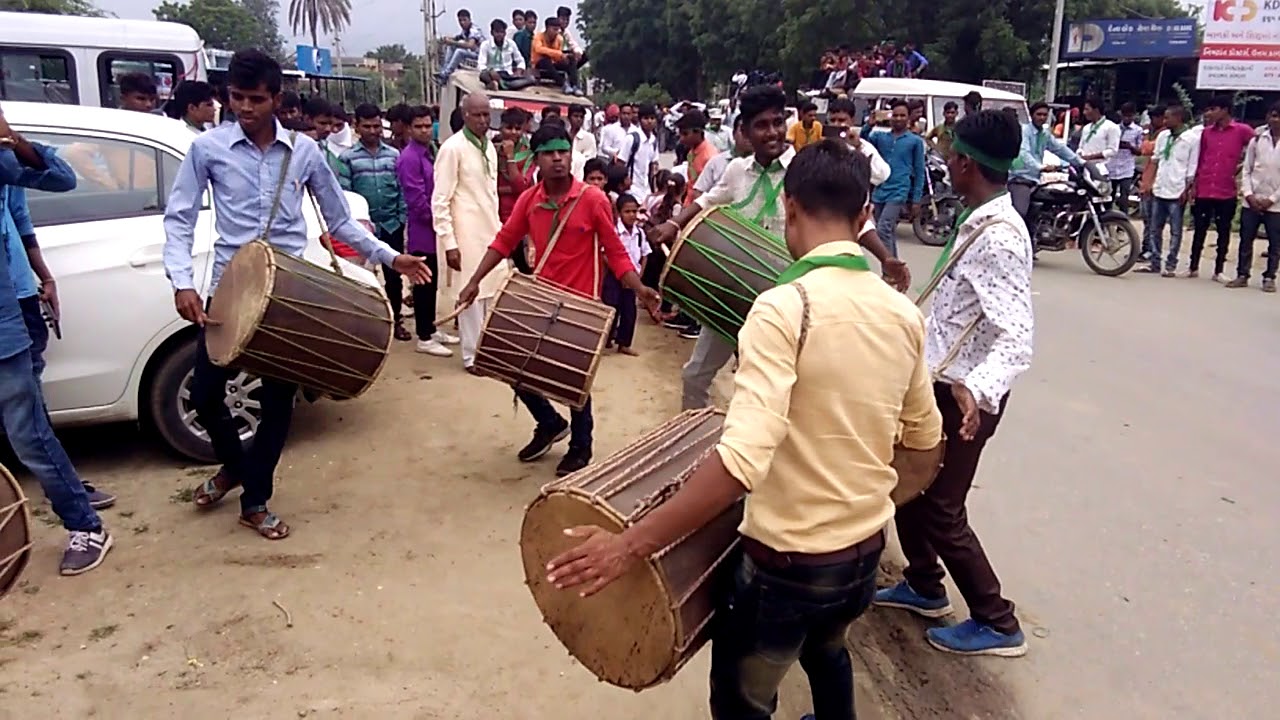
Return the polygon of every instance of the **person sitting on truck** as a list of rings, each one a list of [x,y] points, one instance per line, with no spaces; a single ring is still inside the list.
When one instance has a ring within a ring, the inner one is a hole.
[[[523,27],[518,29],[512,38],[524,59],[527,66],[533,68],[532,63],[531,54],[533,38],[537,32],[536,28],[537,18],[537,13],[531,9],[524,11],[524,23]]]
[[[486,40],[484,33],[478,28],[473,25],[470,11],[464,8],[457,11],[457,18],[461,32],[451,38],[445,38],[439,42],[447,47],[444,66],[436,77],[437,81],[443,85],[465,60],[475,61],[479,60],[479,50],[481,43]]]
[[[479,61],[480,79],[491,90],[499,90],[500,86],[524,74],[526,65],[523,57],[513,41],[506,38],[507,26],[503,20],[495,19],[490,23],[491,37],[480,44]]]
[[[536,34],[533,39],[531,54],[531,65],[542,77],[552,79],[563,84],[563,89],[566,94],[583,95],[578,88],[578,73],[575,55],[565,50],[559,20],[553,16],[546,19],[544,32]]]

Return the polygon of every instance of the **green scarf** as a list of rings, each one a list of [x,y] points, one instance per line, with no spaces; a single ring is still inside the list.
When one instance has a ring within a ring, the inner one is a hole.
[[[1089,142],[1096,134],[1100,127],[1105,121],[1105,117],[1101,118],[1090,126],[1089,132],[1084,141],[1085,142]]]
[[[466,138],[475,148],[479,150],[484,162],[485,172],[486,176],[494,177],[490,161],[487,154],[489,140],[487,136],[478,137],[467,128],[463,127],[463,133]]]
[[[1180,136],[1185,130],[1186,126],[1184,126],[1177,131],[1170,130],[1170,138],[1167,144],[1162,150],[1162,160],[1167,161],[1170,159],[1174,146]]]
[[[822,255],[801,258],[792,263],[778,278],[776,284],[781,285],[789,283],[805,275],[810,271],[820,267],[837,267],[857,271],[868,271],[870,267],[866,259],[859,255],[841,254],[832,256]]]
[[[758,194],[764,193],[760,211],[751,220],[757,224],[762,224],[766,218],[775,218],[778,213],[778,197],[782,194],[784,169],[779,157],[775,158],[768,168],[761,166],[757,160],[753,161],[753,166],[759,174],[752,187],[750,192],[745,199],[731,206],[735,209],[742,210],[754,202]],[[778,173],[780,176],[776,184],[770,180],[771,173]]]
[[[935,264],[931,276],[931,280],[938,275],[945,266],[952,254],[959,230],[973,213],[977,209],[1007,194],[1007,191],[1000,191],[977,208],[966,208],[957,219],[940,256]]]

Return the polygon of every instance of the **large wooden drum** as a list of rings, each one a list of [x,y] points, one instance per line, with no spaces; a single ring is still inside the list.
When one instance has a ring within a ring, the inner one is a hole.
[[[661,277],[662,295],[679,305],[681,309],[733,345],[751,306],[760,293],[775,286],[778,277],[793,261],[783,241],[730,208],[717,207],[704,210],[688,223],[673,246]]]
[[[723,415],[711,408],[684,412],[603,461],[548,485],[526,511],[519,541],[528,585],[546,623],[574,657],[601,680],[637,691],[669,680],[709,639],[710,623],[722,586],[723,572],[738,542],[737,528],[742,516],[740,503],[693,534],[656,553],[596,595],[583,599],[574,591],[559,590],[546,581],[548,560],[580,541],[563,535],[564,528],[593,524],[615,533],[633,524],[667,500],[711,451],[721,434]]]
[[[0,597],[2,597],[17,584],[19,578],[28,563],[31,548],[30,535],[30,519],[27,506],[27,501],[17,481],[7,469],[0,465]]]
[[[568,291],[543,279],[516,273],[508,277],[491,303],[481,333],[474,366],[479,373],[578,409],[586,405],[615,313],[611,307]]]
[[[251,373],[296,384],[336,399],[358,397],[373,384],[385,364],[393,338],[393,318],[389,302],[381,291],[280,251],[257,240],[241,248],[226,267],[210,306],[206,340],[211,361],[216,365],[239,368]]]

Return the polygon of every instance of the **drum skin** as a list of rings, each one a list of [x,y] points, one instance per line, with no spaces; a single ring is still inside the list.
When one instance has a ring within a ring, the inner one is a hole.
[[[641,690],[669,680],[709,640],[710,622],[737,544],[742,507],[739,502],[701,529],[653,555],[592,597],[582,599],[575,590],[559,590],[546,581],[546,565],[553,557],[581,541],[563,534],[564,528],[593,524],[620,533],[670,497],[713,449],[722,429],[723,415],[712,408],[684,412],[606,460],[544,487],[540,496],[527,508],[521,531],[520,546],[528,586],[545,620],[573,657],[601,680],[626,689]]]
[[[703,210],[685,228],[669,253],[660,281],[664,297],[676,303],[684,311],[731,344],[736,346],[738,333],[755,298],[762,292],[775,286],[778,277],[793,261],[783,241],[729,208],[716,207]]]
[[[509,275],[493,299],[481,331],[474,366],[479,373],[580,409],[587,402],[615,313],[613,308],[563,289],[547,281],[517,273]]]
[[[30,519],[26,499],[17,481],[7,469],[0,465],[0,599],[9,592],[17,583],[29,560],[31,544],[30,537]]]
[[[241,369],[253,374],[296,384],[336,399],[357,398],[371,387],[385,364],[393,338],[393,318],[388,300],[380,291],[283,252],[258,240],[242,247],[228,263],[210,305],[206,341],[211,363]]]

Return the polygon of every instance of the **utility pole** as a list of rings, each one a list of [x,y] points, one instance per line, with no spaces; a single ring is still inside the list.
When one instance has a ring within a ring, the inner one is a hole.
[[[424,97],[427,104],[436,104],[439,100],[439,92],[434,79],[438,71],[438,54],[436,22],[437,18],[441,16],[443,12],[437,12],[434,0],[423,0],[421,11],[423,15],[424,50],[422,66],[422,78]]]
[[[1056,100],[1059,58],[1061,50],[1061,46],[1065,8],[1065,0],[1056,0],[1051,47],[1051,56],[1048,63],[1048,73],[1045,88],[1045,101],[1051,103]]]
[[[343,75],[342,55],[340,33],[335,30],[334,39],[334,53],[336,68],[336,73],[339,77]],[[346,87],[344,81],[340,80],[338,81],[340,97],[340,104],[345,105],[346,95]]]

